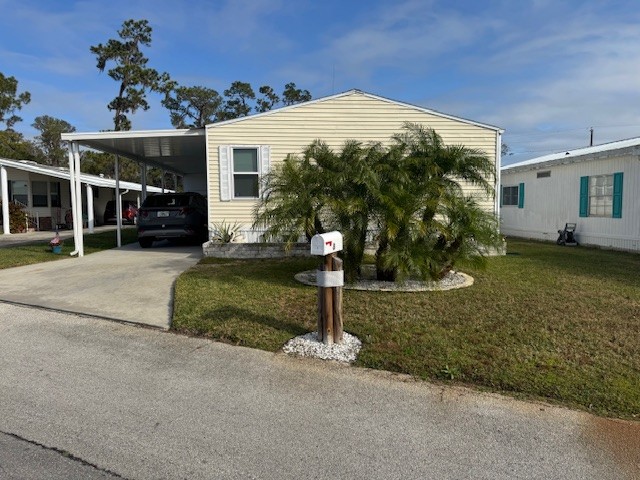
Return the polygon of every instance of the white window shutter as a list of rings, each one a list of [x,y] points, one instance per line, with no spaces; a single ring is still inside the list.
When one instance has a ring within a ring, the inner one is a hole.
[[[220,201],[231,201],[231,187],[230,183],[231,171],[231,150],[229,146],[219,146],[219,171],[220,179],[219,177]]]
[[[263,198],[269,194],[266,189],[265,174],[269,173],[270,167],[270,146],[266,145],[262,145],[260,148],[260,193]]]
[[[266,145],[262,145],[260,148],[260,155],[261,161],[260,174],[265,175],[269,172],[270,168],[270,146]]]

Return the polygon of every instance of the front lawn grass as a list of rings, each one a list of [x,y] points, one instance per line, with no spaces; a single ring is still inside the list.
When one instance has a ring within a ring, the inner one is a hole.
[[[73,239],[64,240],[64,243],[61,254],[53,254],[49,245],[49,240],[44,240],[28,244],[24,244],[4,247],[0,248],[0,269],[9,268],[26,265],[69,258],[69,253],[76,249]],[[95,253],[99,251],[116,247],[116,230],[84,235],[84,250],[85,254]],[[136,229],[123,229],[121,239],[123,245],[137,241],[137,233]],[[52,231],[51,238],[55,235]]]
[[[636,419],[640,415],[640,255],[579,247],[574,248],[542,243],[509,240],[507,256],[491,258],[485,271],[467,270],[475,279],[473,287],[445,292],[401,293],[344,291],[344,330],[359,337],[364,345],[356,363],[360,366],[405,373],[424,379],[463,383],[527,398],[539,398],[589,410],[602,415]],[[300,285],[293,277],[295,273],[316,267],[318,259],[232,261],[206,259],[177,279],[172,329],[186,334],[204,336],[239,345],[276,351],[290,338],[316,329],[316,288]]]

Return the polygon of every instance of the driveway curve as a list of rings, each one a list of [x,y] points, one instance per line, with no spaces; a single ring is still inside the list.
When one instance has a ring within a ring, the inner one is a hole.
[[[165,242],[154,248],[141,249],[137,243],[84,256],[14,268],[0,270],[0,301],[100,317],[120,321],[140,324],[165,329],[169,328],[173,310],[173,289],[176,278],[184,271],[198,262],[202,257],[201,246],[168,246]]]

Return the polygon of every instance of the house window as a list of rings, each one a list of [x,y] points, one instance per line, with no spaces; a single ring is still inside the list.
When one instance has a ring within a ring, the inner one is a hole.
[[[226,201],[255,199],[260,197],[260,179],[269,172],[270,164],[270,146],[266,145],[219,145],[218,150],[219,155],[220,201]]]
[[[50,198],[52,207],[61,207],[61,193],[60,182],[50,182]]]
[[[519,196],[519,186],[507,186],[502,188],[503,202],[502,202],[503,206],[518,206]]]
[[[622,205],[623,173],[619,172],[614,174],[591,176],[585,176],[580,178],[580,194],[579,213],[580,217],[587,217],[591,216],[598,217],[622,218]]]
[[[9,181],[10,195],[10,201],[18,202],[28,207],[28,185],[26,181]]]
[[[39,181],[32,181],[32,207],[48,207],[48,201],[47,182]]]
[[[589,176],[589,216],[611,217],[613,210],[613,175]]]
[[[258,148],[233,148],[232,152],[233,156],[232,168],[233,182],[233,198],[257,198],[259,195],[259,175]]]
[[[549,170],[547,171],[543,171],[537,172],[537,178],[547,178],[551,176],[551,171]]]

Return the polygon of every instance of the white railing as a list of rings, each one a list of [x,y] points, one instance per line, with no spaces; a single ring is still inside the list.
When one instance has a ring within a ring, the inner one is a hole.
[[[19,201],[14,199],[13,203],[18,206],[22,209],[25,215],[25,231],[29,231],[29,229],[34,229],[38,232],[40,229],[39,213],[35,213],[30,210],[27,205]]]

